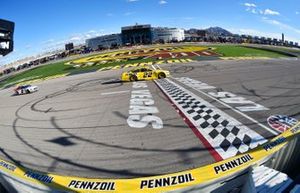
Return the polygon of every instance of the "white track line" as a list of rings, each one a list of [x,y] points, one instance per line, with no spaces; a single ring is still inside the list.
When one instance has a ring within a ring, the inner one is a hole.
[[[115,94],[126,93],[130,91],[128,90],[124,91],[117,91],[113,92],[101,93],[101,95],[110,95]]]
[[[201,52],[206,55],[209,55],[210,57],[211,54],[205,51]]]
[[[158,70],[153,66],[155,65],[151,65],[154,70]]]
[[[189,55],[183,52],[179,54],[183,55],[181,56],[187,56]]]
[[[153,54],[155,55],[150,55],[143,58],[146,59],[147,59],[156,55],[158,54]]]
[[[246,118],[254,123],[267,130],[273,134],[277,136],[279,133],[280,135],[280,133],[272,129],[271,129],[260,123],[254,119],[243,113],[230,106],[222,101],[221,101],[218,99],[213,97],[202,91],[198,89],[196,89],[188,85],[187,86],[189,87],[196,91],[197,91],[206,96],[216,101],[230,109]],[[176,78],[172,78],[174,79],[178,81]]]
[[[200,56],[200,54],[194,52],[190,52],[198,56]]]
[[[162,69],[159,65],[155,64],[155,65],[158,69],[162,70]]]

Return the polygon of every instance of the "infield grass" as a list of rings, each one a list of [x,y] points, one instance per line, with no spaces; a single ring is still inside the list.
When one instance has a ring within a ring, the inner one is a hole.
[[[95,71],[101,68],[119,65],[122,64],[126,64],[137,63],[155,61],[155,59],[152,59],[148,58],[150,59],[134,60],[122,62],[116,62],[99,65],[93,66],[89,66],[82,68],[75,68],[74,66],[65,64],[67,61],[50,64],[36,67],[12,76],[5,80],[0,82],[0,88],[4,87],[8,87],[16,85],[20,83],[38,79],[41,79],[53,76],[65,74],[79,74],[81,73]]]
[[[300,49],[294,48],[279,47],[275,47],[271,49],[282,51],[288,52],[292,53],[297,54],[299,55],[300,53]]]
[[[241,46],[231,45],[214,45],[209,47],[215,48],[215,52],[222,55],[224,57],[268,57],[272,58],[287,57],[286,55],[277,53],[275,52],[263,50],[252,48],[245,47]]]
[[[28,81],[45,78],[58,75],[67,74],[75,74],[87,72],[95,71],[101,68],[123,64],[128,64],[146,62],[155,61],[157,59],[149,58],[147,59],[141,59],[131,60],[119,62],[113,62],[105,64],[75,68],[74,66],[65,64],[67,61],[55,63],[37,67],[18,74],[12,76],[5,80],[0,82],[0,87],[8,87]],[[212,45],[210,46],[206,46],[208,48],[213,48],[213,51],[219,54],[224,57],[269,57],[271,58],[286,57],[286,55],[280,54],[275,52],[240,46],[234,45]],[[199,46],[203,48],[204,46]]]

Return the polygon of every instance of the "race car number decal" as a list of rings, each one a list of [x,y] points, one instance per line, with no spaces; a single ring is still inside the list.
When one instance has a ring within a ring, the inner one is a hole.
[[[144,78],[148,78],[152,77],[152,72],[145,72],[144,74]]]

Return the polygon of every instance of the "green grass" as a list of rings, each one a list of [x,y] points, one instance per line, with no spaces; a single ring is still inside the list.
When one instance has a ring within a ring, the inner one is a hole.
[[[24,80],[31,80],[39,78],[43,78],[48,77],[54,75],[62,74],[66,72],[70,66],[66,66],[63,62],[59,62],[61,63],[58,63],[42,66],[32,69],[29,70],[13,76],[5,80],[0,82],[0,87],[2,87],[11,83],[12,83]]]
[[[296,49],[284,47],[273,47],[272,49],[276,50],[289,52],[297,54],[300,54],[300,49]]]
[[[210,46],[217,49],[213,50],[224,57],[267,57],[274,58],[283,57],[287,57],[286,55],[277,53],[275,52],[257,49],[253,48],[249,48],[241,46],[229,45],[219,45],[215,46]]]
[[[37,67],[13,76],[5,80],[0,82],[0,87],[8,87],[21,82],[26,81],[49,77],[51,76],[63,74],[67,73],[71,74],[75,74],[97,70],[101,68],[106,67],[114,66],[122,64],[128,64],[145,62],[156,61],[156,59],[149,58],[147,59],[139,59],[120,62],[114,62],[105,64],[76,68],[71,65],[65,65],[66,61]],[[270,58],[286,57],[285,55],[270,51],[262,50],[253,48],[249,48],[241,46],[229,45],[212,45],[211,47],[215,48],[215,52],[225,57],[272,57]]]
[[[0,82],[0,88],[3,87],[9,87],[14,85],[20,82],[33,80],[52,76],[57,75],[68,73],[71,74],[75,74],[93,71],[100,69],[100,68],[114,66],[122,64],[128,64],[146,62],[154,61],[157,59],[153,59],[149,58],[150,59],[140,60],[142,59],[136,60],[132,60],[124,62],[116,62],[99,65],[83,67],[84,68],[76,68],[71,65],[66,65],[64,64],[68,61],[63,62],[55,63],[37,67],[21,73],[13,76],[5,80]]]

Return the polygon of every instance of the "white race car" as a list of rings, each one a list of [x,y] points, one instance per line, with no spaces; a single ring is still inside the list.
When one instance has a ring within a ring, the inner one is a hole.
[[[15,92],[15,94],[19,95],[23,94],[27,94],[38,91],[38,87],[37,86],[27,85],[21,85],[23,86],[19,86],[14,90]]]

